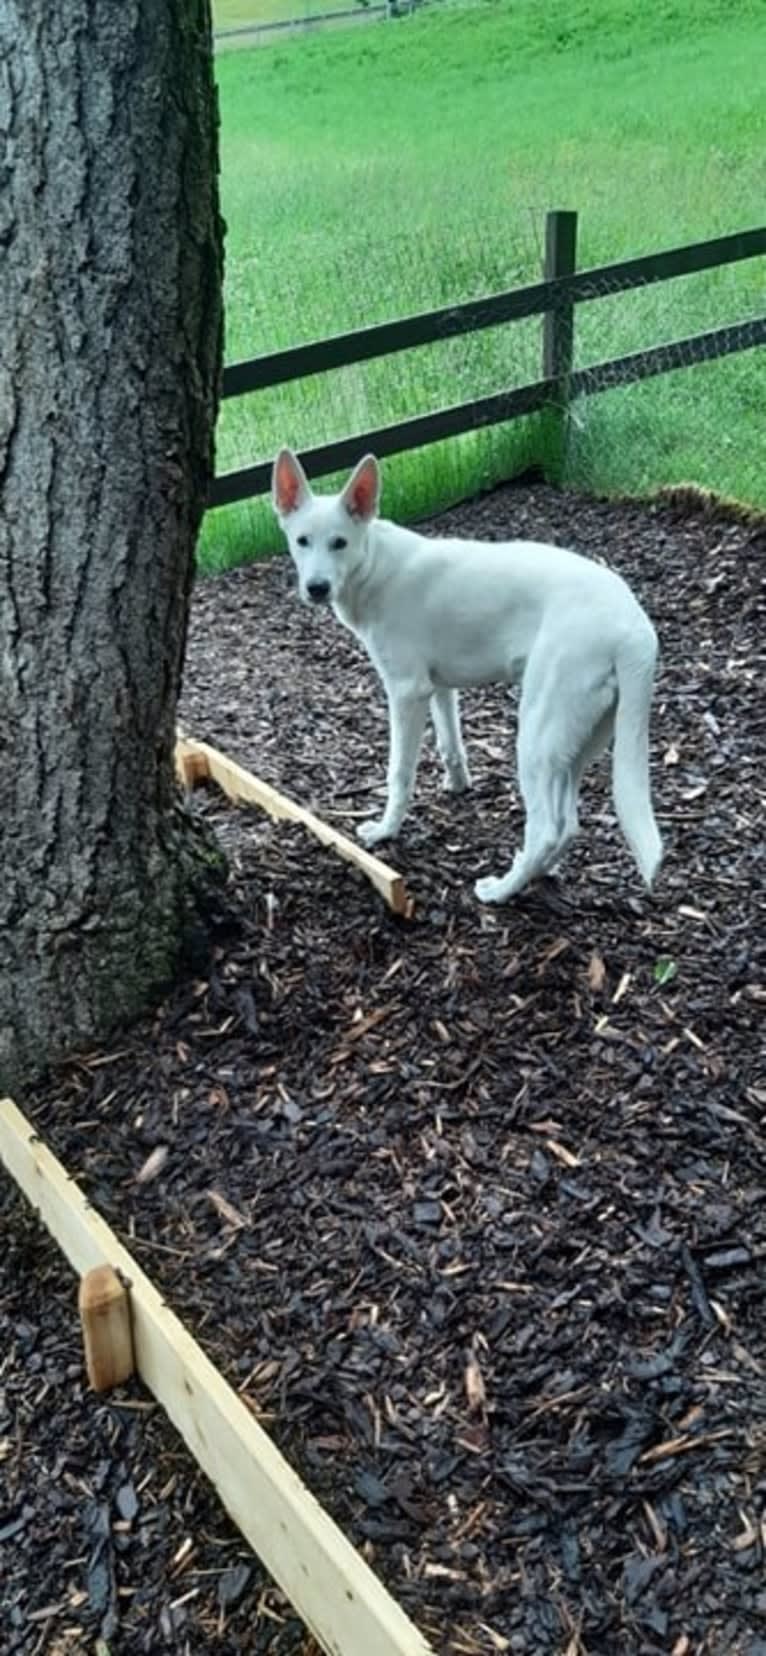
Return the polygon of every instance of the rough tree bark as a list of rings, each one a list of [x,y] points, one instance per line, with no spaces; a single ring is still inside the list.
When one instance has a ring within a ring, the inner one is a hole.
[[[81,1046],[148,1006],[176,970],[191,916],[201,859],[173,782],[172,751],[195,542],[212,471],[221,353],[222,228],[218,210],[217,127],[209,0],[4,0],[0,8],[0,1090],[20,1086],[73,1046]]]

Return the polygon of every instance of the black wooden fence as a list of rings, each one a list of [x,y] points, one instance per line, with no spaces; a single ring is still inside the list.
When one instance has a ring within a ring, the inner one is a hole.
[[[682,367],[766,344],[766,315],[666,343],[577,370],[572,368],[575,308],[580,303],[766,254],[766,226],[584,271],[576,271],[576,213],[557,211],[547,214],[544,279],[535,284],[294,347],[230,365],[223,372],[223,397],[238,396],[349,365],[536,315],[543,315],[542,379],[532,383],[301,451],[301,459],[308,476],[320,477],[354,464],[368,449],[383,457],[549,408],[564,412],[573,398],[622,386]],[[272,461],[263,461],[216,477],[209,504],[219,506],[268,492]]]
[[[223,42],[237,38],[258,37],[294,33],[303,33],[330,23],[344,21],[363,22],[388,17],[410,15],[422,6],[425,0],[371,0],[367,5],[362,1],[357,4],[320,12],[307,12],[287,18],[262,22],[252,22],[214,30],[214,42]]]

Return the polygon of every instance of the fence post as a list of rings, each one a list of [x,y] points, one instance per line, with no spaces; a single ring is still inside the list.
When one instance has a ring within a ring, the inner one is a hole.
[[[574,305],[570,300],[560,299],[543,315],[543,353],[542,370],[544,378],[552,378],[555,382],[553,419],[555,423],[553,470],[560,470],[564,460],[568,422],[569,386],[573,363],[574,343]],[[574,274],[576,269],[577,233],[577,212],[568,210],[552,210],[546,216],[545,256],[543,274],[545,280]]]

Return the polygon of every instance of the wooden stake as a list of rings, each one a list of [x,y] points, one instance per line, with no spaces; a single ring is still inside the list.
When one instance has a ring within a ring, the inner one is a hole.
[[[317,839],[358,868],[381,894],[393,912],[411,918],[415,905],[408,895],[404,879],[391,867],[296,802],[207,744],[186,738],[179,733],[176,745],[176,772],[187,786],[192,786],[199,780],[213,780],[230,799],[258,805],[274,818],[299,822]]]
[[[79,1294],[79,1307],[88,1379],[93,1390],[101,1392],[123,1383],[135,1372],[130,1306],[128,1291],[111,1265],[101,1265],[90,1270],[81,1280]]]
[[[179,781],[185,788],[191,789],[209,779],[209,770],[206,755],[193,750],[191,744],[187,744],[180,736],[175,748],[175,760],[176,774]]]

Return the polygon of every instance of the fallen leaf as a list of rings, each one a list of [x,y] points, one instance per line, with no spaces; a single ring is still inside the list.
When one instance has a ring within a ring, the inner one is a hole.
[[[569,1168],[574,1168],[581,1165],[580,1158],[557,1140],[553,1138],[546,1138],[545,1143],[546,1147],[556,1159]]]
[[[484,1407],[486,1400],[486,1391],[483,1377],[477,1359],[472,1355],[466,1366],[464,1380],[469,1409],[473,1411]]]
[[[160,1145],[151,1152],[136,1176],[136,1182],[140,1184],[146,1184],[158,1176],[165,1164],[169,1153],[168,1146]]]
[[[222,1195],[213,1188],[207,1191],[208,1198],[222,1219],[227,1223],[238,1229],[244,1228],[248,1224],[245,1216],[240,1212]]]

